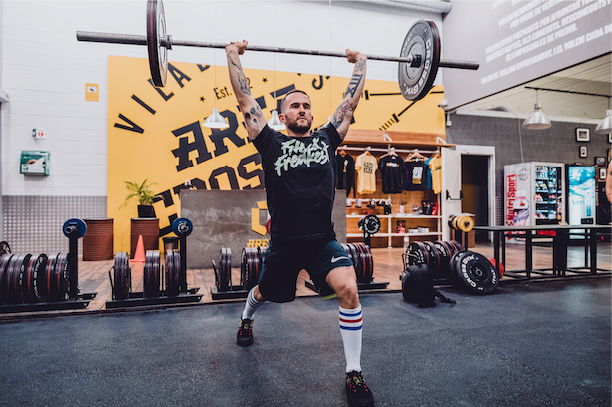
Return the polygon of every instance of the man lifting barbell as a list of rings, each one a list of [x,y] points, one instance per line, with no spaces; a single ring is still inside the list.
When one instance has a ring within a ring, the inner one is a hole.
[[[265,174],[268,206],[271,214],[271,237],[259,282],[249,293],[237,335],[237,345],[250,346],[253,342],[252,328],[254,312],[266,301],[287,302],[294,300],[298,273],[305,268],[322,297],[337,295],[339,304],[339,322],[346,360],[346,390],[349,403],[355,406],[373,406],[373,396],[363,380],[360,362],[362,339],[362,313],[353,265],[342,246],[336,241],[331,216],[335,192],[332,159],[338,146],[344,138],[364,87],[367,57],[359,52],[346,49],[348,61],[356,65],[342,100],[328,124],[313,133],[310,129],[313,119],[310,100],[306,93],[298,90],[291,91],[281,100],[279,119],[287,128],[287,136],[268,127],[260,106],[252,96],[239,57],[246,50],[247,41],[229,44],[226,48],[230,79],[244,119],[249,137],[261,155]]]

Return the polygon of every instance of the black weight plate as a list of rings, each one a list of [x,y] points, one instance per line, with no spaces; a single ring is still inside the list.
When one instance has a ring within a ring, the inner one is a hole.
[[[225,292],[230,291],[231,285],[231,248],[221,248],[218,268],[219,274],[218,283],[217,287],[219,292]]]
[[[172,231],[179,237],[185,237],[191,234],[193,230],[193,225],[191,221],[187,218],[176,218],[172,223]]]
[[[254,247],[245,247],[242,252],[241,267],[241,283],[246,291],[250,291],[257,283],[259,276],[259,266],[260,260],[259,249]]]
[[[130,281],[131,280],[129,264],[129,257],[127,252],[117,252],[115,256],[114,269],[114,296],[115,300],[123,300],[128,299],[129,295]]]
[[[45,301],[49,302],[53,301],[54,292],[53,291],[53,275],[55,267],[59,253],[54,253],[48,257],[47,265],[43,274],[44,276],[44,285],[39,285],[40,287],[44,287],[44,292],[42,292]]]
[[[362,223],[363,228],[368,234],[372,235],[376,233],[380,230],[381,224],[380,219],[375,215],[368,215],[363,218]]]
[[[166,296],[179,296],[179,288],[180,260],[180,254],[178,250],[172,250],[166,254],[165,260],[166,274]]]
[[[449,240],[449,244],[451,244],[454,248],[455,252],[461,252],[465,250],[463,246],[458,242],[454,240],[450,241]]]
[[[161,38],[166,38],[166,28],[164,8],[161,0],[149,0],[147,6],[147,43],[150,69],[153,82],[155,86],[160,87],[165,86],[167,75],[168,66],[167,57],[167,48],[161,45]]]
[[[373,279],[373,270],[374,266],[372,253],[370,249],[366,244],[362,243],[358,243],[358,244],[362,250],[363,255],[364,275],[363,273],[364,278],[364,282],[371,283]]]
[[[422,242],[411,242],[406,249],[406,254],[407,260],[409,265],[425,264],[429,266],[429,258],[427,250]]]
[[[43,278],[48,258],[45,254],[40,254],[31,256],[25,271],[23,278],[23,287],[24,301],[27,303],[38,303],[44,301],[41,288],[45,286],[41,285],[41,280],[45,280]]]
[[[433,242],[427,241],[422,242],[424,247],[428,254],[430,272],[432,273],[432,277],[435,279],[441,278],[440,267],[440,254]]]
[[[15,280],[13,275],[14,271],[15,265],[17,261],[21,261],[23,255],[15,254],[11,258],[6,266],[5,277],[5,303],[10,304],[14,303],[13,299],[14,283]]]
[[[450,268],[450,260],[452,256],[451,246],[448,242],[440,241],[433,242],[440,255],[439,266],[439,270],[441,278],[451,279]]]
[[[23,302],[23,287],[22,289],[23,273],[25,268],[30,259],[31,255],[27,254],[27,255],[14,255],[9,265],[7,276],[7,286],[8,290],[7,297],[7,303],[12,304],[19,304]]]
[[[427,20],[419,20],[411,27],[404,40],[400,54],[401,58],[410,55],[421,55],[421,60],[419,66],[413,68],[411,64],[400,62],[398,69],[398,81],[403,97],[408,100],[417,101],[426,96],[431,88],[436,77],[440,59],[441,45],[439,33],[434,22]]]
[[[357,281],[361,281],[359,279],[363,272],[362,268],[362,264],[360,259],[359,257],[359,253],[354,243],[347,243],[347,247],[348,247],[350,254],[349,258],[350,257],[354,267],[357,279]]]
[[[354,243],[355,250],[358,256],[357,261],[359,264],[359,272],[357,275],[357,283],[368,283],[371,281],[366,281],[366,273],[367,273],[365,261],[365,254],[363,250],[362,243]]]
[[[0,254],[4,253],[8,254],[12,252],[11,251],[9,244],[5,241],[1,241],[0,244]]]
[[[161,271],[160,273],[161,261],[160,252],[157,250],[147,250],[145,254],[145,260],[143,280],[143,292],[145,298],[157,298],[161,296],[161,288],[160,290],[161,282]]]
[[[474,292],[478,293],[487,294],[492,292],[496,289],[499,282],[499,277],[494,267],[486,257],[478,253],[468,251],[464,251],[457,257],[457,274],[464,287]]]
[[[0,257],[0,304],[6,304],[6,298],[8,289],[7,284],[7,268],[10,261],[13,256],[12,254],[2,254]]]
[[[67,253],[59,253],[53,270],[51,286],[52,284],[52,301],[58,302],[67,300],[69,296],[70,282],[69,283]]]
[[[83,220],[76,218],[72,218],[64,222],[62,229],[63,232],[66,237],[69,237],[73,231],[76,231],[78,239],[79,238],[83,237],[86,232],[87,228],[86,224]]]

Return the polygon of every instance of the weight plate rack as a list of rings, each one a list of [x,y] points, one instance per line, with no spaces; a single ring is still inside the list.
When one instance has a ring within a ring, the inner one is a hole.
[[[356,243],[341,243],[342,247],[353,264],[357,280],[357,284],[358,290],[369,290],[386,289],[390,282],[374,282],[373,277],[373,272],[374,268],[373,257],[369,246],[362,242],[358,242]],[[306,280],[305,286],[314,291],[319,292],[312,281],[313,280]]]
[[[212,261],[215,277],[215,286],[211,288],[212,300],[246,298],[250,290],[257,285],[262,270],[264,257],[267,250],[267,246],[261,246],[259,247],[244,247],[241,253],[240,278],[240,285],[236,285],[232,284],[231,269],[232,253],[230,248],[223,247],[220,251],[218,263]]]
[[[413,242],[409,244],[404,255],[404,267],[416,265],[427,265],[434,279],[434,284],[451,284],[474,293],[487,294],[494,292],[499,283],[499,276],[490,261],[482,255],[464,249],[462,245],[456,241],[438,241],[434,242]]]
[[[164,267],[162,267],[160,252],[156,250],[148,250],[145,254],[145,263],[143,269],[143,291],[134,292],[130,290],[131,280],[131,269],[129,265],[129,256],[125,252],[115,254],[115,266],[109,270],[109,276],[114,267],[116,275],[113,288],[113,301],[106,301],[106,308],[111,309],[153,305],[163,305],[196,302],[201,300],[203,294],[197,294],[199,288],[187,289],[184,293],[180,287],[180,282],[186,272],[181,266],[181,255],[179,250],[171,250],[166,253],[164,261]],[[117,290],[121,291],[120,297],[115,294]],[[117,267],[122,271],[117,273]]]

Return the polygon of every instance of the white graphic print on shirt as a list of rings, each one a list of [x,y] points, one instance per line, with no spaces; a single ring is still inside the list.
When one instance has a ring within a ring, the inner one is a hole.
[[[328,144],[322,141],[318,138],[314,138],[310,144],[306,146],[300,140],[294,139],[286,141],[281,144],[283,155],[277,158],[275,165],[275,169],[279,177],[283,171],[287,171],[289,167],[295,168],[301,165],[305,165],[309,167],[313,164],[323,165],[329,161]]]

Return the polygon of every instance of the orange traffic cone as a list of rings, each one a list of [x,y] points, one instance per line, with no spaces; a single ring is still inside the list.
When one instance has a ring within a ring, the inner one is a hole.
[[[142,235],[139,235],[139,236],[134,257],[132,261],[135,262],[145,262],[145,255],[143,239]]]

